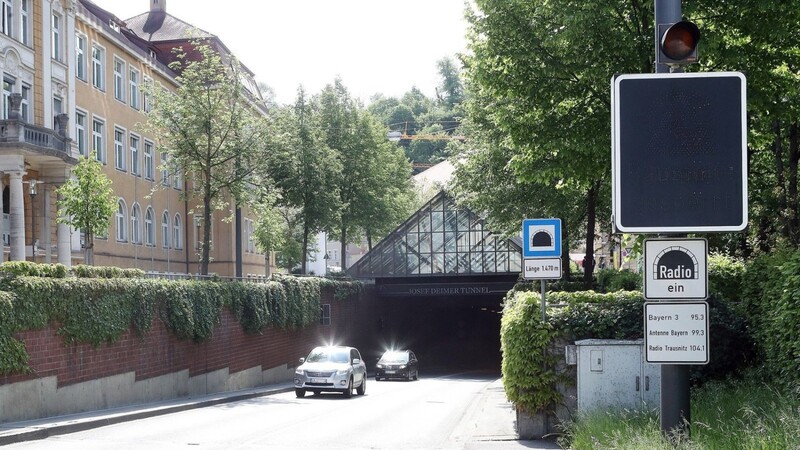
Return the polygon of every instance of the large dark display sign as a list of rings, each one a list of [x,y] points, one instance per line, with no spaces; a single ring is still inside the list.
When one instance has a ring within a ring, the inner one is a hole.
[[[612,163],[614,224],[619,231],[638,233],[681,233],[739,231],[745,228],[747,221],[746,127],[746,80],[740,72],[713,72],[708,73],[652,74],[619,75],[612,82]]]

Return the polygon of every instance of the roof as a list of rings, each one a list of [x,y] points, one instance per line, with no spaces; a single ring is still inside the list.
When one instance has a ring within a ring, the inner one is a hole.
[[[184,40],[190,38],[217,38],[214,34],[207,32],[163,11],[149,11],[128,19],[125,21],[129,29],[138,36],[143,39],[150,42],[159,42]]]
[[[358,278],[392,278],[452,275],[482,275],[519,274],[522,270],[522,258],[521,239],[505,238],[485,228],[483,219],[467,209],[458,207],[450,196],[444,190],[440,192],[346,271],[348,275]]]
[[[446,159],[413,176],[413,179],[415,183],[423,192],[433,187],[443,188],[444,187],[448,187],[456,167]]]
[[[131,52],[136,54],[144,60],[150,62],[170,76],[174,77],[174,71],[170,69],[164,61],[157,60],[151,56],[151,49],[147,42],[141,39],[136,35],[128,30],[125,21],[120,19],[112,13],[100,7],[89,0],[80,0],[80,5],[84,8],[79,11],[85,14],[89,20],[94,22],[96,26],[100,26],[107,35],[115,37],[121,43]]]

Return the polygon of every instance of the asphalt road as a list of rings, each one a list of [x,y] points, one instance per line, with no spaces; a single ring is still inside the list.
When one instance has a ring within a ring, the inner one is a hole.
[[[6,448],[67,449],[184,449],[188,448],[225,449],[475,449],[475,442],[488,443],[494,437],[481,435],[487,431],[476,424],[485,421],[488,393],[497,388],[496,376],[471,375],[427,377],[423,376],[417,381],[375,381],[373,377],[368,380],[366,394],[346,399],[340,394],[309,395],[299,400],[292,392],[288,392],[126,422],[75,433],[55,436],[42,440],[12,444]]]

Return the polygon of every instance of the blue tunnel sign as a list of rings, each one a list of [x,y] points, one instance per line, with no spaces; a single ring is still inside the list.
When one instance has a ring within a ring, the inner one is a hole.
[[[523,258],[540,258],[561,257],[561,219],[525,219],[522,224]]]

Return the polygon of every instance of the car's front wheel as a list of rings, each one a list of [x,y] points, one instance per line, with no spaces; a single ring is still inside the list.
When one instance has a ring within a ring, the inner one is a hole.
[[[343,394],[345,398],[352,398],[353,382],[352,376],[348,381],[348,385],[346,389],[343,393]]]
[[[357,389],[357,393],[359,396],[363,396],[365,393],[366,387],[366,383],[367,379],[366,376],[364,376],[361,384]]]
[[[300,389],[296,388],[295,391],[296,397],[298,398],[302,398],[304,397],[306,392],[305,389]]]

